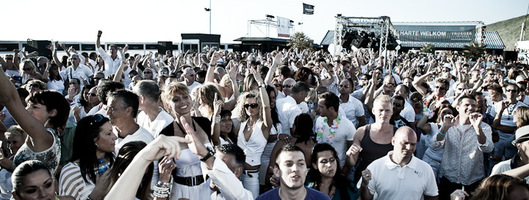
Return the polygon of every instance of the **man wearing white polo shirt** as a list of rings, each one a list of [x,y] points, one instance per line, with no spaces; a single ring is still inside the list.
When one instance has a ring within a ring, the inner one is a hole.
[[[417,142],[416,133],[410,127],[404,126],[397,130],[392,140],[393,150],[389,152],[387,156],[378,159],[374,161],[362,172],[360,191],[363,200],[375,199],[414,199],[418,200],[424,198],[425,200],[438,199],[438,190],[434,173],[431,167],[425,162],[413,156]]]

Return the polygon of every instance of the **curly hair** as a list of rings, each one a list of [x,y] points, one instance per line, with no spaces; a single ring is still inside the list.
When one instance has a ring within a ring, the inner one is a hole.
[[[259,119],[262,120],[263,120],[263,118],[261,110],[262,107],[260,99],[261,98],[258,92],[256,91],[248,91],[250,92],[245,92],[238,98],[237,103],[236,109],[239,113],[239,117],[241,121],[246,121],[249,117],[245,110],[244,105],[247,99],[254,98],[259,106],[258,105],[259,113]]]

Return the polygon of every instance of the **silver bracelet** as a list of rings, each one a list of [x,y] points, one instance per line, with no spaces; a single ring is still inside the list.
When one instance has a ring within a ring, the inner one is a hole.
[[[221,117],[222,116],[219,115],[215,116],[214,121],[214,123],[220,123],[221,119]]]

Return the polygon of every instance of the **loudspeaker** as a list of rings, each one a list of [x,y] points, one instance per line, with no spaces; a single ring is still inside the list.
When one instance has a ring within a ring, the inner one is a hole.
[[[504,51],[504,55],[505,61],[516,61],[517,59],[518,53],[515,51]]]
[[[158,54],[165,55],[166,51],[168,50],[172,51],[173,50],[173,46],[172,41],[158,41],[158,45],[157,50],[158,48]]]
[[[52,53],[50,49],[48,47],[51,43],[51,41],[47,40],[33,40],[29,39],[28,38],[26,47],[25,49],[27,53],[30,53],[34,51],[37,51],[38,55],[47,57],[48,59],[52,59]]]

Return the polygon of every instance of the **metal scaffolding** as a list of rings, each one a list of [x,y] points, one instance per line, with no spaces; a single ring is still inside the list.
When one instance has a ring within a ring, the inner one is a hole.
[[[335,55],[339,55],[340,51],[344,48],[342,45],[344,42],[344,36],[347,31],[353,30],[360,31],[364,31],[367,33],[373,33],[377,39],[378,38],[380,42],[379,47],[379,56],[384,56],[386,62],[388,58],[387,54],[388,38],[392,37],[398,39],[399,35],[388,16],[374,17],[346,17],[339,14],[336,17],[335,40]]]

